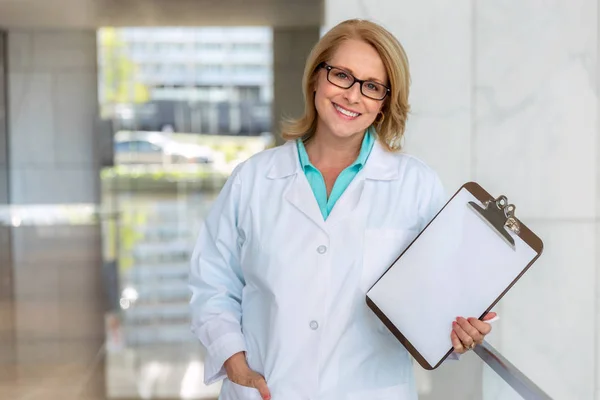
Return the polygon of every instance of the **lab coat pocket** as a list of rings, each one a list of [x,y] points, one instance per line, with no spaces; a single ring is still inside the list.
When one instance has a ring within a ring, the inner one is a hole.
[[[349,394],[346,400],[412,400],[417,398],[411,391],[408,384],[402,384],[394,386],[369,390],[361,391]]]
[[[363,252],[362,269],[360,284],[361,289],[366,293],[372,286],[385,272],[418,234],[418,230],[408,229],[368,229],[365,231]]]
[[[228,400],[262,400],[259,391],[255,388],[239,385],[229,380],[226,380],[229,384],[228,396],[225,398]]]

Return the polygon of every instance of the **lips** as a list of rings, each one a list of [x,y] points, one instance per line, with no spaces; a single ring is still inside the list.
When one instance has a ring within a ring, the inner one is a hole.
[[[335,103],[333,103],[333,105],[337,112],[343,116],[350,119],[354,119],[360,116],[361,114],[344,108]]]

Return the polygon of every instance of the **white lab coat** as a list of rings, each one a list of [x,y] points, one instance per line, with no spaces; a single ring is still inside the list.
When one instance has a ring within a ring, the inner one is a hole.
[[[366,305],[364,294],[445,203],[445,196],[437,175],[423,163],[410,155],[389,153],[377,142],[364,166],[335,205],[327,220],[323,219],[311,188],[299,163],[296,143],[290,143],[259,153],[236,168],[213,205],[201,230],[193,255],[190,275],[192,330],[207,349],[204,383],[209,384],[224,379],[220,400],[260,400],[258,390],[240,386],[226,379],[223,362],[236,352],[245,351],[250,368],[265,376],[273,400],[411,400],[417,398],[410,355]]]

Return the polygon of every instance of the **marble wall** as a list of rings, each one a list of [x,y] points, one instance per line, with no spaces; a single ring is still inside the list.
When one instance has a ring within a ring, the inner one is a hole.
[[[600,380],[596,366],[599,361],[596,351],[600,334],[595,322],[599,315],[596,301],[600,288],[596,281],[599,267],[596,255],[598,159],[597,92],[597,0],[579,0],[574,2],[511,2],[503,5],[492,2],[478,2],[475,9],[474,86],[473,132],[476,156],[474,178],[487,183],[494,192],[505,191],[519,207],[519,215],[537,231],[545,242],[545,254],[502,303],[500,310],[505,318],[494,339],[500,350],[525,373],[556,399],[593,399]]]
[[[346,18],[367,18],[383,24],[401,40],[409,56],[412,75],[411,99],[412,109],[405,142],[406,151],[418,156],[438,171],[448,191],[452,194],[464,181],[477,180],[493,194],[506,194],[517,206],[517,215],[536,231],[546,243],[543,256],[496,308],[502,318],[488,339],[511,361],[554,399],[600,399],[600,272],[596,251],[600,231],[597,216],[599,208],[598,181],[600,155],[597,121],[598,110],[597,93],[598,6],[595,0],[506,2],[433,0],[425,3],[402,0],[326,0],[325,21],[327,28]],[[502,389],[486,371],[482,388],[488,398],[502,398]],[[451,378],[438,376],[435,384],[446,385]]]
[[[99,200],[99,168],[95,134],[98,110],[97,82],[96,31],[57,31],[11,30],[8,35],[9,51],[9,121],[11,165],[10,171],[11,193],[11,202],[19,204],[93,203]]]

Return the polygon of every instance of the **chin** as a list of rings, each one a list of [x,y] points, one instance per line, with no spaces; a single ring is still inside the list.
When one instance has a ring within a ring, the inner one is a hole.
[[[358,134],[362,134],[365,131],[366,127],[364,128],[346,129],[342,129],[332,130],[332,134],[337,137],[342,138],[349,138],[354,136]]]
[[[353,136],[357,134],[362,134],[371,124],[360,123],[363,121],[352,121],[356,123],[325,123],[332,135],[339,138],[348,138]]]

